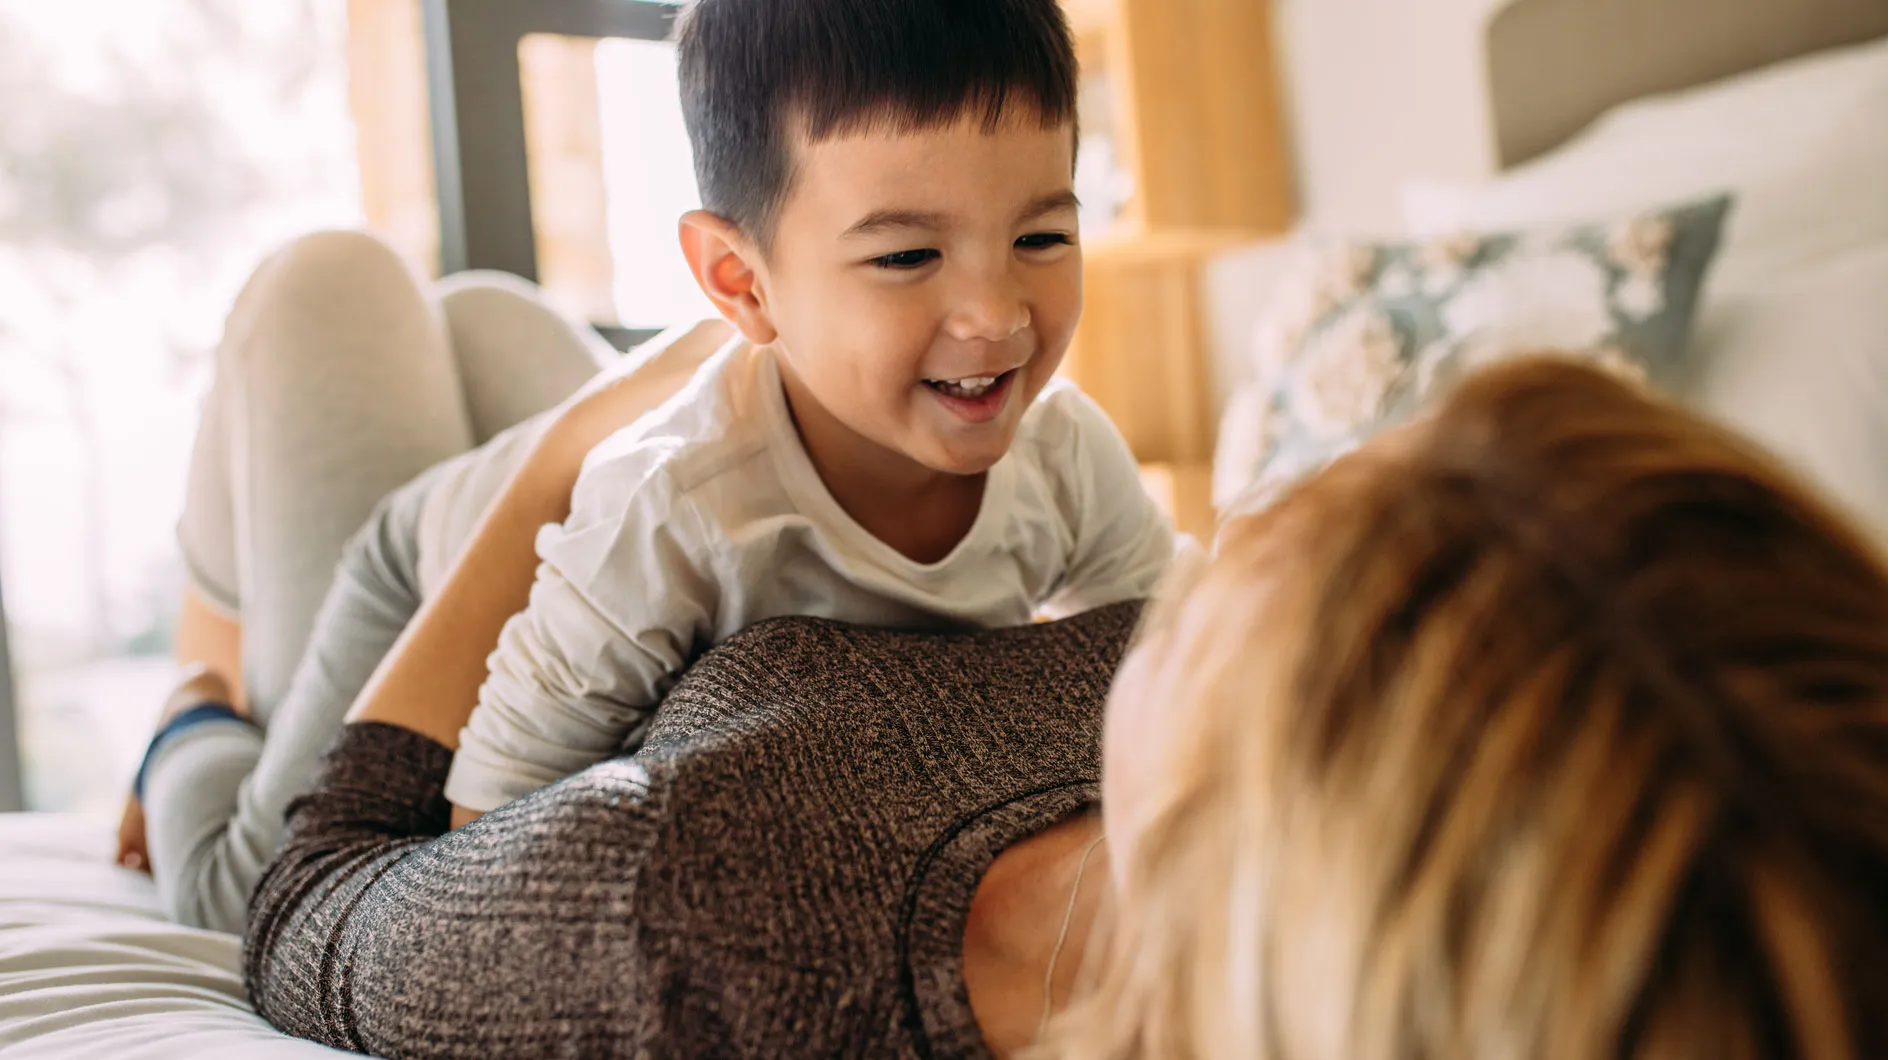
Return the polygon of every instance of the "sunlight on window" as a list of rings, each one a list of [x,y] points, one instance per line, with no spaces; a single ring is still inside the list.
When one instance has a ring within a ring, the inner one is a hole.
[[[171,675],[166,653],[181,578],[173,538],[198,402],[221,323],[243,279],[270,249],[299,232],[361,221],[346,88],[344,0],[89,0],[82,4],[0,5],[0,173],[0,573],[10,625],[30,802],[37,808],[107,810],[119,799]]]
[[[683,213],[700,205],[680,104],[674,45],[664,42],[613,39],[602,41],[595,50],[610,243],[614,264],[614,296],[619,320],[627,327],[658,327],[714,315],[714,310],[693,281],[679,247],[676,222]]]

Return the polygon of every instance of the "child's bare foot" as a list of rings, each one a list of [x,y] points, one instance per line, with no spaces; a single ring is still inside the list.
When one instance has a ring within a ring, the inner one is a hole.
[[[146,845],[145,819],[141,801],[134,795],[128,795],[118,828],[115,860],[118,865],[150,874],[149,854]]]
[[[186,668],[179,682],[167,698],[158,721],[159,729],[178,714],[193,707],[207,703],[233,704],[230,685],[221,675],[201,665],[195,665]],[[115,861],[122,866],[147,873],[151,871],[146,836],[146,824],[142,802],[134,794],[128,796],[119,825]]]

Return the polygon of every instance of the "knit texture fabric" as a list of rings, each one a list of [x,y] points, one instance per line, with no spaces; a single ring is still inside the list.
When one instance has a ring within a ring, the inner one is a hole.
[[[968,634],[893,633],[798,617],[761,624],[701,658],[664,702],[641,750],[591,768],[446,835],[448,750],[407,730],[379,724],[346,725],[311,792],[291,805],[284,847],[255,892],[246,944],[246,978],[257,1008],[281,1030],[331,1045],[391,1057],[986,1057],[960,973],[964,924],[979,879],[998,852],[1096,800],[1103,700],[1141,607],[1124,603],[1054,623]]]

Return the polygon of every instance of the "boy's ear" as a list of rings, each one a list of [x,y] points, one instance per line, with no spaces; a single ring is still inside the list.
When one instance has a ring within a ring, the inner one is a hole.
[[[762,298],[756,268],[757,250],[737,227],[720,216],[698,208],[683,215],[678,226],[682,250],[699,287],[721,313],[753,345],[767,345],[775,340],[777,333]]]

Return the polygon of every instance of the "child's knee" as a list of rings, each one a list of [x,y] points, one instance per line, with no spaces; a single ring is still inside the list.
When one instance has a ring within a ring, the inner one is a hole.
[[[333,360],[353,346],[374,347],[366,353],[376,357],[382,347],[421,338],[438,327],[421,278],[389,245],[364,232],[335,230],[303,235],[284,245],[259,266],[239,295],[227,321],[219,361],[219,373],[250,367],[251,347],[273,349],[286,342],[292,348],[306,347],[319,359]],[[362,336],[379,337],[380,342],[365,341]]]
[[[364,232],[332,229],[301,236],[281,247],[259,268],[238,301],[240,313],[244,304],[258,301],[318,310],[351,309],[392,298],[407,300],[423,298],[418,274],[388,244]]]
[[[271,266],[287,276],[327,282],[334,279],[374,280],[396,275],[410,280],[413,274],[409,265],[393,248],[373,235],[355,230],[325,230],[298,237],[282,247],[271,259]]]

